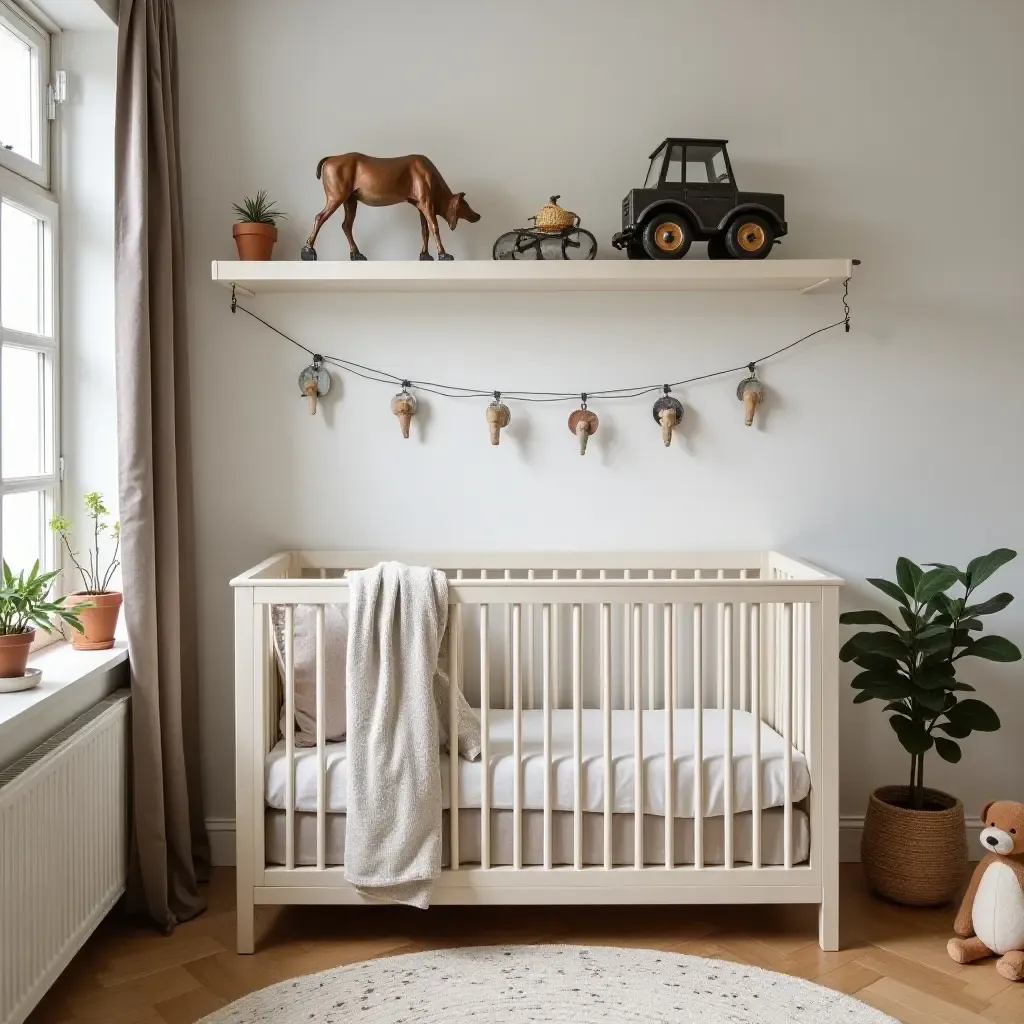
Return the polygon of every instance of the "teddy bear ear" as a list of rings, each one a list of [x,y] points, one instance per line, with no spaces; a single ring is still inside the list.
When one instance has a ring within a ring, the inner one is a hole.
[[[983,823],[987,825],[988,812],[996,801],[990,801],[982,808],[980,816]]]

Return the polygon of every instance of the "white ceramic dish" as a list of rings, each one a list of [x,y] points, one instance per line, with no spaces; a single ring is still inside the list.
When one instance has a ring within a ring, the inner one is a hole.
[[[24,676],[0,678],[0,693],[6,693],[24,691],[38,686],[42,678],[42,671],[38,668],[27,668]]]

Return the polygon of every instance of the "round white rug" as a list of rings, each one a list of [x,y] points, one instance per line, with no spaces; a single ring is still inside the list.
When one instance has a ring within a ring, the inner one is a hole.
[[[647,950],[550,945],[461,948],[377,959],[295,979],[255,992],[205,1018],[200,1024],[480,1024],[564,1024],[865,1024],[895,1024],[892,1018],[852,998],[803,980],[728,962]]]

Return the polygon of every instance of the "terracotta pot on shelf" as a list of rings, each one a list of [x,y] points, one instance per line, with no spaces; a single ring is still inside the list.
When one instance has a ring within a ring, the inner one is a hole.
[[[0,678],[21,677],[25,675],[30,648],[36,634],[36,630],[32,629],[21,633],[0,635]]]
[[[79,650],[104,650],[112,648],[123,596],[120,592],[108,592],[97,594],[91,594],[84,592],[77,592],[70,595],[67,602],[68,608],[75,608],[84,630],[83,634],[73,629],[69,629],[73,648]],[[92,607],[80,607],[80,603],[89,602]]]
[[[243,261],[270,261],[272,254],[273,248],[278,236],[277,228],[274,224],[255,222],[241,222],[233,224],[233,235],[236,243],[239,259]]]
[[[956,798],[939,790],[924,788],[925,809],[915,810],[910,807],[909,786],[888,786],[877,789],[870,798],[862,835],[861,860],[868,883],[879,895],[898,903],[913,906],[938,906],[948,903],[955,898],[964,880],[967,869],[967,845],[963,804]]]

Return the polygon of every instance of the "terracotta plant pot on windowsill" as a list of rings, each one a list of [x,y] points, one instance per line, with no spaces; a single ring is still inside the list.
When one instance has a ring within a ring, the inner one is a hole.
[[[77,650],[106,650],[112,648],[120,610],[124,596],[119,592],[111,591],[97,594],[78,592],[69,595],[67,605],[76,611],[85,632],[70,629],[72,647]],[[88,602],[92,607],[82,607],[79,602]]]
[[[24,632],[0,635],[0,678],[25,677],[29,652],[36,635],[36,629],[31,629]]]
[[[277,228],[273,224],[254,222],[242,222],[233,224],[233,235],[236,243],[239,259],[243,261],[269,261],[272,256],[273,248],[278,236]]]

